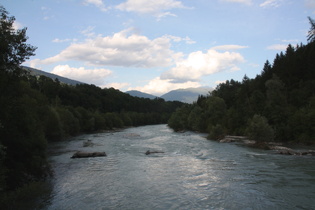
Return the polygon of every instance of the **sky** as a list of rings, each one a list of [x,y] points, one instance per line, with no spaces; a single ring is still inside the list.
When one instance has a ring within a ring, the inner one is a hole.
[[[233,79],[240,82],[245,75],[250,78],[254,78],[260,73],[267,59],[272,63],[277,53],[284,52],[289,43],[294,46],[301,43],[307,44],[307,34],[310,28],[308,17],[315,19],[315,0],[1,0],[0,4],[16,19],[14,26],[17,29],[27,27],[28,43],[37,47],[36,54],[22,65],[28,66],[69,78],[104,88],[113,87],[122,91],[137,90],[158,96],[175,89],[206,86],[215,88],[220,83]]]

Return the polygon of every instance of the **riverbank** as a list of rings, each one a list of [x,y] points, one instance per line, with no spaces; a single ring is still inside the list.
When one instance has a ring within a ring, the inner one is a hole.
[[[294,143],[286,144],[279,142],[259,142],[254,140],[250,140],[245,136],[231,136],[227,135],[223,139],[217,140],[221,143],[238,143],[247,146],[260,149],[267,150],[272,150],[276,152],[277,154],[286,155],[306,156],[305,155],[311,156],[315,156],[315,147],[314,145],[308,146],[304,144],[296,144]]]

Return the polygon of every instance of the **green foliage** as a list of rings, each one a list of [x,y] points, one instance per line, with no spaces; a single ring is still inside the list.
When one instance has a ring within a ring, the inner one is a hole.
[[[187,120],[189,116],[191,110],[191,106],[190,105],[186,105],[182,107],[177,109],[172,115],[168,122],[168,125],[176,131],[184,130],[189,128]]]
[[[311,27],[308,33],[307,40],[310,42],[314,42],[315,40],[315,20],[310,17],[308,17]]]
[[[264,142],[273,141],[274,137],[274,132],[272,128],[268,123],[266,118],[262,116],[258,115],[254,115],[252,119],[249,120],[248,126],[246,130],[246,133],[249,138],[260,142]]]
[[[209,139],[216,140],[222,139],[225,135],[225,130],[222,125],[218,124],[215,125],[208,128],[209,132],[209,134],[207,138]]]
[[[197,106],[195,106],[191,111],[189,114],[187,121],[188,119],[188,125],[191,130],[200,131],[200,128],[202,128],[202,111],[201,107]]]
[[[214,96],[210,96],[205,100],[204,114],[206,117],[205,121],[208,127],[211,127],[217,125],[215,124],[219,124],[223,123],[226,112],[226,105],[224,99]]]

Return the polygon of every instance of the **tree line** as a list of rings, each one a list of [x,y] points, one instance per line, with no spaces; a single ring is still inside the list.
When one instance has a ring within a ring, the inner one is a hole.
[[[246,135],[253,139],[260,141],[271,141],[273,140],[287,142],[315,143],[315,21],[309,17],[311,26],[308,36],[308,42],[306,45],[300,44],[294,47],[290,44],[285,51],[276,55],[272,64],[267,60],[264,65],[262,72],[253,79],[248,78],[246,74],[241,82],[231,79],[217,86],[216,89],[207,96],[199,96],[198,100],[191,105],[186,105],[176,110],[168,122],[168,125],[175,130],[183,130],[185,129],[209,133],[209,139],[219,139],[226,135]]]
[[[20,65],[35,54],[36,47],[27,43],[26,28],[15,30],[13,26],[15,18],[8,13],[4,7],[0,6],[0,137],[0,209],[12,208],[23,199],[27,200],[36,187],[38,182],[43,180],[52,173],[47,160],[47,144],[52,141],[56,141],[79,134],[129,126],[135,126],[153,124],[166,123],[173,112],[184,103],[179,102],[167,102],[159,98],[153,100],[142,98],[133,97],[113,88],[101,88],[94,85],[82,84],[74,86],[68,85],[44,76],[32,76]]]

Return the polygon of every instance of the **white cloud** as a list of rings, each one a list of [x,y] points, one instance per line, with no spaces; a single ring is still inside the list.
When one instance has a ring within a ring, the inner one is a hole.
[[[127,0],[127,1],[116,6],[116,8],[123,11],[139,13],[140,14],[149,14],[159,18],[167,16],[176,16],[168,11],[172,9],[181,8],[186,8],[182,3],[181,1],[173,0]]]
[[[165,93],[175,89],[181,89],[193,87],[200,87],[201,85],[197,82],[188,81],[180,83],[175,83],[170,79],[162,79],[159,77],[155,77],[157,78],[152,79],[148,84],[142,87],[132,87],[127,90],[137,90],[143,92],[148,93],[159,96]]]
[[[74,41],[74,42],[78,40],[76,39],[62,39],[54,38],[56,39],[52,40],[52,42],[57,43],[69,42]]]
[[[223,81],[224,80],[220,81],[215,81],[215,84],[218,85],[222,83],[225,83],[226,81],[227,80]]]
[[[211,49],[216,50],[228,51],[232,50],[236,50],[241,49],[248,48],[248,46],[234,45],[219,45],[221,46],[216,46],[211,48]]]
[[[264,2],[260,4],[260,7],[265,7],[263,8],[272,7],[279,7],[282,1],[283,0],[265,0]]]
[[[107,11],[106,7],[105,6],[105,5],[102,0],[84,0],[83,3],[85,5],[93,5],[97,7],[103,11]]]
[[[161,37],[151,40],[145,36],[132,33],[132,29],[129,29],[116,33],[112,36],[103,37],[99,36],[89,39],[88,39],[81,43],[73,43],[68,47],[55,56],[42,60],[32,60],[32,66],[50,64],[63,61],[81,61],[90,66],[113,66],[136,67],[148,68],[155,67],[163,67],[171,65],[174,59],[177,55],[170,49],[170,39],[166,37]]]
[[[192,40],[187,36],[183,38],[181,37],[170,35],[165,35],[164,37],[168,38],[174,41],[175,42],[179,42],[184,41],[188,44],[195,44],[196,42]]]
[[[252,0],[220,0],[222,1],[236,3],[240,3],[249,5],[252,4]]]
[[[90,84],[94,84],[99,86],[104,85],[104,81],[106,77],[108,77],[112,73],[110,70],[106,69],[86,69],[83,67],[77,68],[71,67],[68,65],[59,65],[55,67],[54,68],[51,73],[59,75],[67,78],[72,79]]]
[[[82,33],[82,34],[87,37],[94,37],[95,35],[95,33],[93,31],[95,27],[91,26],[88,27],[80,32]]]
[[[285,44],[273,44],[275,45],[271,45],[266,48],[269,50],[278,50],[282,51],[283,50],[287,50],[285,49],[289,46]]]
[[[313,0],[305,0],[305,3],[306,7],[312,10],[313,10],[314,15],[315,13],[315,1]]]
[[[108,88],[112,87],[116,89],[122,89],[130,85],[129,83],[109,83],[107,84],[102,86],[102,88],[108,87],[106,88]]]
[[[170,70],[163,73],[161,77],[163,79],[172,79],[175,81],[195,81],[200,79],[200,77],[218,72],[230,70],[231,71],[240,70],[236,65],[245,61],[241,54],[233,52],[227,52],[221,53],[216,51],[210,48],[206,53],[200,52],[202,51],[193,52],[188,55],[187,59],[177,62],[175,67]]]

